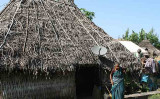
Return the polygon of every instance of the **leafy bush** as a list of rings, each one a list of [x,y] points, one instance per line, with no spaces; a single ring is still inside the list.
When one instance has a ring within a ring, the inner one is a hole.
[[[141,91],[142,93],[141,89],[142,91],[142,88],[139,82],[134,81],[129,70],[127,70],[125,76],[124,75],[125,81],[124,80],[125,86],[125,94],[129,94],[138,93],[136,92]],[[145,89],[144,88],[144,90],[145,90]]]
[[[160,94],[155,94],[157,95],[153,95],[148,98],[149,99],[160,99]]]

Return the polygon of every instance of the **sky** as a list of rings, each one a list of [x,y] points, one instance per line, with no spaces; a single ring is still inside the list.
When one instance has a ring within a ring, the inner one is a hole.
[[[160,39],[160,0],[74,0],[76,5],[80,8],[84,8],[89,11],[95,12],[95,17],[93,20],[94,23],[98,26],[102,28],[105,32],[111,36],[116,39],[122,36],[129,27],[130,30],[130,34],[133,29],[135,32],[139,32],[141,29],[142,28],[147,32],[148,32],[152,29],[150,28],[154,28],[156,34],[157,33],[159,36]],[[0,11],[1,10],[5,7],[3,6],[1,6],[2,5],[9,2],[9,0],[0,0]]]

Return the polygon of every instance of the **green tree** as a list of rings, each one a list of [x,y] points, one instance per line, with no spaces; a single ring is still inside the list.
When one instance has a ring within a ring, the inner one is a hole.
[[[82,8],[80,9],[83,14],[89,19],[92,21],[95,16],[95,13],[93,12],[87,11],[86,9]]]
[[[139,42],[140,42],[146,39],[146,34],[143,28],[142,28],[140,32],[139,33]]]
[[[125,33],[125,35],[123,35],[123,39],[125,40],[129,40],[129,28],[128,28]]]
[[[129,40],[137,44],[139,43],[139,38],[138,33],[137,33],[132,30],[132,34],[129,36]]]
[[[154,46],[156,42],[157,44],[159,40],[157,34],[154,34],[154,29],[153,28],[149,31],[150,32],[146,34],[147,39],[148,39]]]
[[[142,28],[140,32],[138,33],[137,33],[132,30],[132,34],[130,36],[129,33],[129,29],[127,29],[127,30],[123,36],[121,37],[125,40],[128,40],[133,42],[137,44],[139,44],[141,41],[146,39],[150,41],[152,45],[159,49],[160,49],[160,41],[157,34],[155,32],[154,34],[154,29],[152,28],[147,34],[143,28]]]
[[[156,42],[154,46],[160,50],[160,41],[158,42]]]

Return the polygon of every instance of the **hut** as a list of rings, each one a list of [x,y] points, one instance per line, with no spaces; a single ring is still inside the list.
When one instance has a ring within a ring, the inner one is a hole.
[[[133,64],[133,70],[139,69],[139,64],[137,60],[123,45],[116,41],[102,30],[102,29],[98,27],[92,22],[84,16],[75,4],[73,0],[10,0],[7,6],[1,11],[0,16],[0,90],[1,96],[5,99],[72,99],[78,98],[84,96],[85,97],[92,95],[93,85],[97,83],[100,79],[98,75],[99,69],[98,57],[92,53],[91,48],[96,45],[101,45],[107,48],[108,50],[107,54],[101,59],[106,59],[104,63],[104,70],[108,67],[112,68],[111,62],[119,61],[123,67],[128,67]]]
[[[143,48],[143,49],[147,48],[149,52],[151,57],[153,56],[153,52],[155,52],[159,57],[160,55],[160,50],[159,50],[152,45],[149,40],[143,40],[143,41],[139,43],[139,46]]]

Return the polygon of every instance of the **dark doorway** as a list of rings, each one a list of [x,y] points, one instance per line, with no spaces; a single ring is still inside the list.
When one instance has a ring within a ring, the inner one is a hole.
[[[94,85],[98,85],[99,81],[99,70],[98,66],[85,66],[87,67],[83,66],[77,66],[76,71],[76,91],[77,99],[91,99],[89,98],[85,98],[87,97],[91,97],[92,95]]]

